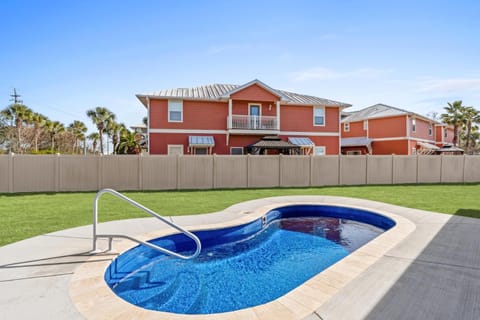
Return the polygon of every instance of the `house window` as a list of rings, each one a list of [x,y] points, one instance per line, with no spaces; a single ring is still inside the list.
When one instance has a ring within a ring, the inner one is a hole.
[[[416,119],[412,119],[412,132],[414,132],[415,134],[416,130]]]
[[[324,146],[315,146],[314,149],[314,155],[318,156],[322,156],[326,154],[326,147]]]
[[[182,145],[168,145],[168,155],[183,155],[184,151],[184,146]]]
[[[182,100],[169,100],[168,103],[168,122],[183,122],[183,104]]]
[[[208,148],[206,147],[197,147],[193,148],[194,150],[194,154],[197,155],[207,155],[208,153]]]
[[[324,126],[325,124],[325,111],[324,107],[320,107],[316,106],[315,108],[314,106],[314,126]]]
[[[368,120],[364,120],[363,123],[363,128],[364,130],[368,130]]]
[[[243,155],[243,147],[231,147],[230,150],[230,154],[233,155]]]
[[[444,137],[447,138],[448,136],[448,132],[447,128],[444,128]]]
[[[429,136],[432,136],[433,134],[433,127],[431,123],[429,125],[428,133],[429,131]]]
[[[353,150],[351,151],[347,151],[347,155],[362,155],[362,152],[359,150]]]
[[[347,122],[345,123],[344,124],[344,130],[345,132],[349,132],[349,123]]]

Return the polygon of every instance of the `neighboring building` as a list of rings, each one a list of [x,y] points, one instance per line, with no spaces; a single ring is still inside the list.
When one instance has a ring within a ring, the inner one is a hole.
[[[234,85],[216,84],[197,87],[166,90],[151,94],[138,94],[137,97],[147,109],[148,121],[149,150],[151,154],[246,154],[247,152],[267,154],[285,153],[298,154],[337,155],[340,150],[340,114],[342,109],[350,106],[349,104],[301,94],[274,89],[257,79],[243,85]]]
[[[341,121],[342,126],[341,130],[342,140],[342,154],[371,154],[375,155],[390,154],[407,155],[440,153],[439,148],[451,145],[453,137],[453,130],[449,127],[436,121],[415,113],[383,104],[377,104],[356,112],[350,112]]]

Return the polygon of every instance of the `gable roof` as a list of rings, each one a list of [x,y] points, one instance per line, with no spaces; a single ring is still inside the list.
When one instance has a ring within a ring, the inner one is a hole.
[[[335,106],[344,108],[352,106],[349,104],[313,96],[300,94],[271,88],[259,80],[256,79],[243,85],[219,84],[212,84],[189,88],[179,88],[163,90],[149,94],[137,94],[136,96],[146,108],[147,104],[147,98],[183,99],[194,100],[219,101],[225,101],[229,99],[230,95],[246,88],[252,85],[256,84],[273,94],[279,97],[282,104],[305,105],[314,105]]]
[[[359,121],[378,118],[382,118],[399,116],[404,115],[412,115],[418,118],[420,118],[436,124],[441,123],[422,115],[399,108],[391,106],[384,104],[375,104],[375,105],[362,109],[358,111],[353,111],[346,117],[341,120],[342,123]]]

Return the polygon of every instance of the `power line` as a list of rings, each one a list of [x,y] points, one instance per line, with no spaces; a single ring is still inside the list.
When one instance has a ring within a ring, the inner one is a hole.
[[[21,100],[18,98],[22,96],[18,94],[17,95],[16,88],[13,89],[13,94],[11,95],[9,95],[13,98],[9,100],[14,102],[14,104],[19,104],[23,103],[23,100]]]

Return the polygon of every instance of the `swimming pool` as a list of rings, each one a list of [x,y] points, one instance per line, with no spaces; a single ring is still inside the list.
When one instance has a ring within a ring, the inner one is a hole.
[[[108,267],[104,277],[106,282],[117,295],[128,302],[147,309],[188,314],[204,314],[224,312],[241,309],[265,303],[274,300],[300,285],[394,225],[393,220],[369,211],[335,206],[319,205],[294,205],[273,209],[261,218],[243,225],[223,229],[194,232],[202,241],[202,254],[194,261],[185,261],[166,256],[143,246],[138,246],[117,257]],[[187,253],[194,250],[193,242],[182,235],[172,235],[152,240],[151,242],[179,252]]]

